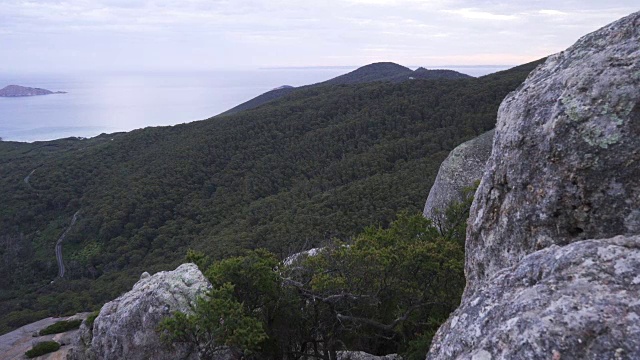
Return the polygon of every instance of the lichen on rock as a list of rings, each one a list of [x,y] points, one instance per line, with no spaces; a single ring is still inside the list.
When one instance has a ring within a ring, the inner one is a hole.
[[[532,72],[523,85],[504,100],[500,107],[493,150],[471,211],[467,242],[467,273],[470,290],[502,268],[514,265],[525,255],[555,244],[565,244],[586,239],[636,234],[638,229],[635,215],[640,206],[640,79],[634,76],[640,69],[640,13],[635,13],[584,37],[566,51],[549,57],[545,63]]]
[[[640,359],[640,184],[640,76],[640,15],[639,11],[585,36],[569,49],[553,56],[531,73],[525,83],[507,97],[500,106],[492,151],[472,206],[467,230],[465,272],[468,282],[460,306],[437,332],[426,359]]]
[[[619,236],[609,239],[579,241],[566,246],[554,245],[525,257],[518,265],[502,269],[460,307],[438,333],[428,359],[468,359],[481,352],[489,353],[491,359],[551,359],[554,351],[564,359],[637,359],[640,355],[640,267],[640,236]]]

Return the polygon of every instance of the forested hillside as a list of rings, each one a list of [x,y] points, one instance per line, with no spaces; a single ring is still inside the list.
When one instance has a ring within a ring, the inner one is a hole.
[[[0,142],[0,315],[0,333],[46,316],[91,309],[130,287],[142,271],[154,272],[172,267],[183,259],[188,247],[221,258],[241,254],[243,250],[264,247],[280,256],[321,244],[332,237],[347,238],[371,224],[386,226],[400,210],[420,211],[441,162],[453,147],[494,127],[497,109],[504,96],[517,87],[538,62],[476,79],[410,81],[397,84],[387,83],[323,86],[296,91],[260,107],[232,115],[177,126],[151,128],[81,140],[73,139],[34,143]],[[62,248],[66,270],[65,278],[54,280],[58,272],[54,250],[57,240],[68,229]],[[78,221],[68,228],[75,213]]]

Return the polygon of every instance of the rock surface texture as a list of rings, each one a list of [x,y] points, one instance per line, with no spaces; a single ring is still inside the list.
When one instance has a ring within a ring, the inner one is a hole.
[[[516,266],[502,269],[459,308],[441,329],[428,358],[436,359],[640,359],[640,240],[638,236],[619,236],[609,239],[579,241],[566,246],[555,245],[527,256]]]
[[[5,360],[9,360],[26,359],[25,352],[30,349],[39,342],[48,341],[55,341],[61,344],[61,348],[58,351],[38,357],[39,360],[52,359],[65,359],[67,355],[73,350],[72,341],[78,336],[79,330],[71,330],[63,333],[39,336],[38,332],[49,326],[61,321],[70,321],[80,319],[85,319],[90,313],[80,313],[69,317],[57,318],[50,317],[24,326],[9,333],[0,336],[0,359]]]
[[[640,359],[640,236],[640,146],[640,15],[639,11],[582,38],[566,51],[552,56],[531,74],[522,86],[506,98],[500,107],[492,152],[472,206],[467,233],[465,270],[468,282],[461,304],[434,337],[427,359]]]
[[[402,357],[396,354],[391,354],[382,356],[378,356],[374,355],[361,351],[338,351],[337,354],[337,360],[402,360]]]
[[[205,295],[210,285],[195,264],[183,264],[173,271],[155,273],[151,277],[147,272],[142,275],[131,291],[104,305],[94,323],[93,328],[93,336],[90,349],[77,358],[114,359],[126,359],[130,360],[143,359],[184,359],[197,358],[197,352],[188,357],[189,351],[185,348],[168,347],[163,344],[155,330],[160,321],[165,317],[176,311],[187,312],[191,311],[191,306],[195,305],[195,299],[199,296]]]
[[[423,214],[426,218],[435,219],[440,216],[437,211],[444,209],[453,201],[458,201],[462,200],[460,195],[462,190],[466,187],[472,186],[474,183],[482,178],[487,161],[491,153],[494,133],[494,129],[479,136],[460,145],[453,150],[451,152],[441,165],[434,183],[430,191],[424,207]]]

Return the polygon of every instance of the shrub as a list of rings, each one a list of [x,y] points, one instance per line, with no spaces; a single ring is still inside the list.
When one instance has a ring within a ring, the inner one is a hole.
[[[53,324],[39,331],[39,335],[45,335],[61,333],[76,329],[82,324],[82,320],[78,320],[64,321],[60,321]]]
[[[86,324],[89,329],[92,329],[94,321],[96,319],[100,312],[100,310],[97,310],[88,315],[87,319],[86,320]]]
[[[281,263],[274,254],[262,249],[250,251],[245,255],[214,262],[205,273],[213,287],[207,298],[200,298],[192,314],[176,313],[162,322],[160,328],[164,341],[184,344],[197,348],[202,359],[217,358],[216,352],[224,347],[234,350],[236,355],[253,355],[266,359],[298,358],[309,355],[320,359],[335,358],[337,350],[356,349],[373,353],[397,353],[407,360],[424,359],[432,339],[439,327],[458,306],[465,285],[464,270],[464,239],[473,189],[466,189],[461,202],[454,202],[444,211],[436,224],[421,214],[400,213],[387,229],[378,226],[368,227],[348,242],[335,240],[317,253],[291,266]],[[188,256],[203,265],[206,255],[190,251]]]
[[[39,356],[59,350],[60,344],[54,341],[43,341],[45,342],[40,342],[35,345],[29,350],[24,353],[29,358],[33,358]]]
[[[172,317],[165,318],[160,324],[158,328],[162,338],[167,343],[181,343],[191,346],[196,346],[200,359],[216,359],[219,351],[227,348],[237,354],[250,355],[260,349],[260,344],[267,338],[262,326],[258,320],[246,314],[242,304],[234,299],[233,294],[234,288],[231,284],[227,283],[219,287],[211,289],[207,297],[198,298],[193,314],[187,314],[179,312],[174,313]]]

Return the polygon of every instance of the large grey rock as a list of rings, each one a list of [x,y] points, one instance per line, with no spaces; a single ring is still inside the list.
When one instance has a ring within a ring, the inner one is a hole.
[[[467,235],[466,270],[469,291],[504,267],[511,266],[528,254],[555,244],[565,245],[575,241],[640,233],[640,12],[626,17],[582,38],[566,51],[549,57],[545,63],[532,72],[522,86],[506,98],[500,106],[493,149],[471,210]]]
[[[72,340],[72,349],[67,357],[67,360],[92,360],[96,358],[90,348],[91,347],[92,333],[92,327],[88,326],[86,319],[80,326],[77,333]]]
[[[210,285],[195,264],[183,264],[173,271],[160,272],[150,276],[144,274],[134,286],[132,290],[103,306],[93,325],[93,336],[89,353],[86,357],[98,359],[121,359],[136,360],[150,359],[161,360],[197,358],[197,352],[193,352],[189,358],[189,349],[178,347],[168,347],[162,343],[156,329],[160,321],[165,317],[176,311],[189,313],[197,297],[205,295]]]
[[[481,179],[483,175],[486,163],[491,153],[494,133],[494,129],[479,136],[460,145],[450,152],[448,156],[441,165],[434,183],[430,190],[429,194],[424,207],[423,214],[426,218],[437,220],[442,214],[438,211],[445,209],[451,202],[462,200],[461,193],[464,188],[471,186],[477,181]]]
[[[467,284],[461,304],[434,337],[427,359],[640,359],[640,212],[640,39],[640,11],[584,37],[566,51],[552,56],[529,76],[523,85],[504,100],[500,108],[492,152],[472,207],[467,230],[465,269]]]
[[[502,269],[459,308],[439,331],[427,359],[640,359],[640,236],[619,236],[610,239],[586,240],[563,246],[554,245],[525,257],[518,265]]]

